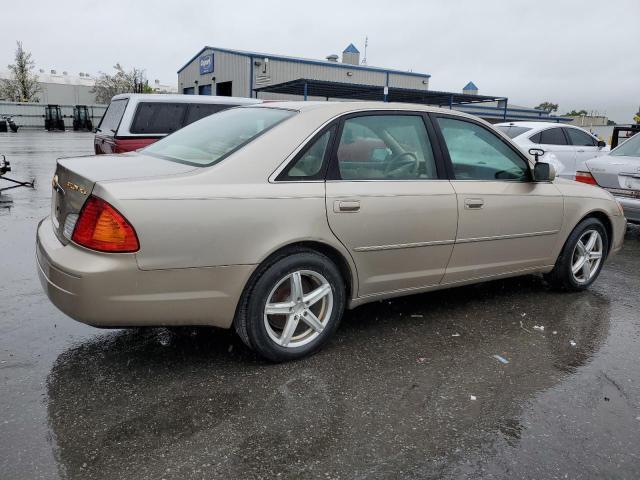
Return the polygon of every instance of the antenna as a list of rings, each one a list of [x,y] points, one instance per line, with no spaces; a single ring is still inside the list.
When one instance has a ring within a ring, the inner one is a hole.
[[[365,39],[365,43],[364,54],[363,58],[361,62],[362,65],[367,65],[367,56],[368,40],[368,36],[366,36]]]

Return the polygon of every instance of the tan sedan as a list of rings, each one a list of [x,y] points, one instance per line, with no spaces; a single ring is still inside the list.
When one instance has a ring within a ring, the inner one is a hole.
[[[72,318],[99,327],[207,325],[229,328],[233,326],[246,344],[271,360],[295,359],[318,350],[336,329],[345,309],[381,299],[541,271],[553,286],[576,291],[588,287],[597,277],[607,256],[621,248],[626,223],[619,204],[605,190],[566,180],[555,180],[553,168],[543,163],[534,164],[508,138],[483,121],[469,115],[417,105],[355,102],[288,102],[236,108],[207,117],[134,154],[60,159],[53,182],[52,214],[40,223],[37,235],[37,261],[42,284],[52,302]]]

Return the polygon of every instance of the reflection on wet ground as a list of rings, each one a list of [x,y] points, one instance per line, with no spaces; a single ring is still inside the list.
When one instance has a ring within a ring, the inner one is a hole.
[[[640,375],[637,368],[640,337],[639,299],[640,229],[630,229],[623,252],[612,260],[591,292],[564,294],[549,291],[539,277],[525,277],[365,305],[347,314],[333,342],[311,359],[280,365],[267,364],[245,348],[231,332],[207,329],[185,330],[175,334],[163,329],[102,331],[74,323],[55,310],[39,290],[32,258],[35,221],[48,212],[48,191],[38,190],[29,200],[27,192],[15,194],[11,215],[0,216],[2,266],[7,265],[11,287],[0,292],[0,371],[4,387],[0,401],[4,417],[0,425],[0,469],[10,478],[286,478],[637,478],[640,474],[637,444],[640,440]],[[24,157],[37,176],[51,175],[54,155],[36,147],[54,141],[44,133],[31,139],[33,153]],[[74,152],[91,145],[89,136],[61,137]]]

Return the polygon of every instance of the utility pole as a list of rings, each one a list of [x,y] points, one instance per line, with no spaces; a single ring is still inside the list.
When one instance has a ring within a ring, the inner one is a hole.
[[[363,65],[367,65],[367,56],[368,40],[368,36],[366,36],[365,39],[364,55],[362,60],[361,63]]]

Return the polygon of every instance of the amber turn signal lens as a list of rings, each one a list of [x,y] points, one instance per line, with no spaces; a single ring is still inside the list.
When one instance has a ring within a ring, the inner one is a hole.
[[[81,211],[71,239],[76,243],[87,248],[104,252],[136,252],[139,248],[139,243],[135,230],[122,214],[104,200],[94,196],[90,196]]]
[[[588,184],[593,185],[598,185],[595,179],[591,173],[589,172],[581,171],[577,171],[575,175],[575,180],[579,182]]]

